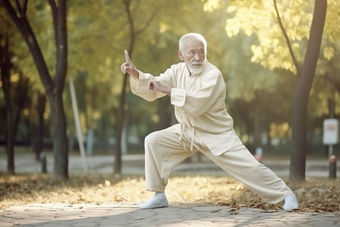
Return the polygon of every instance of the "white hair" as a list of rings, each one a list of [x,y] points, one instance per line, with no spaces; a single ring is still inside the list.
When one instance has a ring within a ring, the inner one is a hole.
[[[207,43],[205,39],[201,34],[197,33],[188,33],[184,35],[180,38],[179,43],[179,50],[183,52],[184,45],[188,38],[200,41],[204,44],[204,47],[205,55],[207,55]]]

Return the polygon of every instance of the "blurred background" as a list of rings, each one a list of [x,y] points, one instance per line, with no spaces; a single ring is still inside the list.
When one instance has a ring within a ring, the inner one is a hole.
[[[61,85],[62,99],[66,122],[68,154],[79,153],[76,124],[70,89],[70,81],[73,81],[81,130],[87,155],[104,154],[117,155],[117,137],[120,141],[121,154],[144,154],[143,139],[150,132],[170,126],[176,122],[168,96],[150,103],[132,94],[120,69],[121,64],[125,61],[124,50],[128,50],[132,61],[139,70],[157,75],[180,61],[177,54],[179,37],[188,32],[199,32],[206,38],[208,45],[207,59],[220,69],[225,79],[227,88],[226,107],[233,119],[236,132],[253,154],[260,147],[265,154],[290,154],[292,145],[292,110],[295,91],[300,77],[296,66],[303,65],[313,17],[314,1],[301,0],[278,2],[266,0],[246,1],[224,0],[68,0],[66,7],[67,43],[67,69],[64,81]],[[38,161],[40,152],[53,152],[54,130],[50,101],[27,43],[15,24],[3,2],[0,3],[0,40],[2,53],[1,64],[0,121],[0,139],[1,153],[5,153],[9,127],[13,131],[14,151],[35,154]],[[340,111],[340,95],[339,58],[340,42],[339,3],[334,0],[329,0],[318,62],[309,97],[306,117],[307,125],[307,155],[328,156],[328,147],[322,142],[324,118],[338,118]],[[53,25],[53,7],[45,0],[28,1],[9,1],[20,16],[20,8],[14,3],[26,4],[25,18],[30,24],[41,51],[52,80],[56,81],[58,60],[56,54],[55,29]],[[278,13],[296,61],[294,62],[278,18]],[[339,145],[334,145],[333,154],[340,154]],[[8,83],[4,78],[5,69],[4,65],[8,66]],[[9,110],[12,117],[8,125]]]

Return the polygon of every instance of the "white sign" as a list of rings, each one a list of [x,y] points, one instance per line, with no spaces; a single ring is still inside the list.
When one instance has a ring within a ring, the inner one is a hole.
[[[323,129],[323,143],[326,145],[333,145],[338,143],[339,141],[339,121],[336,119],[326,119],[324,120]]]

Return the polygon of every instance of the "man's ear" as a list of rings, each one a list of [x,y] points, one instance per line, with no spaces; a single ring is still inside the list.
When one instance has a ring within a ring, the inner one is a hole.
[[[178,55],[181,60],[184,60],[184,58],[182,54],[181,50],[178,50]]]

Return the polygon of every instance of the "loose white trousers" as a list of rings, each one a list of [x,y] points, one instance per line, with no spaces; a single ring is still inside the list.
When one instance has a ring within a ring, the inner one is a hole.
[[[293,193],[283,180],[277,177],[275,173],[265,166],[257,161],[254,157],[244,145],[238,146],[218,156],[213,155],[202,141],[195,136],[194,143],[194,147],[193,151],[188,150],[191,144],[191,140],[185,133],[181,141],[179,140],[180,136],[174,133],[174,126],[163,130],[154,132],[148,135],[145,139],[145,166],[146,188],[148,191],[163,192],[167,184],[171,171],[179,164],[194,153],[200,151],[220,167],[233,176],[266,201],[270,203],[277,203],[283,200],[284,198]]]

